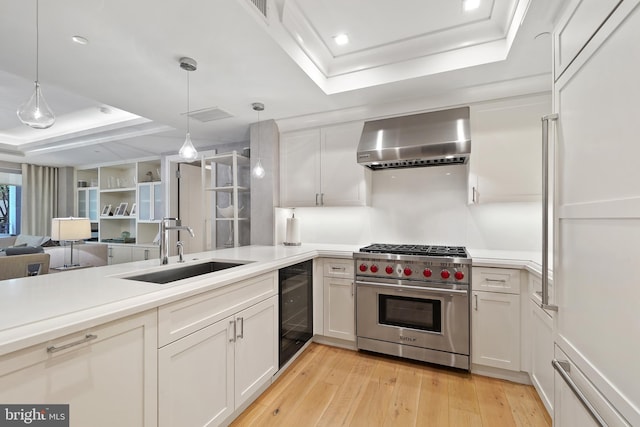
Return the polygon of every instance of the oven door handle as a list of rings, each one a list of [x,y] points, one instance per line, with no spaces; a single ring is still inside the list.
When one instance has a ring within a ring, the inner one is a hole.
[[[403,289],[407,290],[418,291],[422,290],[436,293],[449,294],[461,294],[468,295],[468,291],[466,290],[444,289],[440,288],[424,287],[418,287],[401,285],[387,284],[382,284],[374,282],[356,281],[356,285],[365,285],[378,288],[384,288]]]

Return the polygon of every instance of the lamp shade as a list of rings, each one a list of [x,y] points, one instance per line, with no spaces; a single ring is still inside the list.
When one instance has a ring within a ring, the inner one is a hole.
[[[91,227],[89,218],[75,218],[72,217],[68,218],[52,218],[52,224],[51,239],[57,241],[72,240],[79,240],[86,239],[91,237]]]

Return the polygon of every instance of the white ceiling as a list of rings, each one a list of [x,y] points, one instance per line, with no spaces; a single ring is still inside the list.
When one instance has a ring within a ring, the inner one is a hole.
[[[335,120],[362,119],[550,89],[551,43],[549,35],[537,36],[550,30],[564,0],[482,0],[478,9],[464,13],[461,0],[267,0],[267,17],[262,16],[251,0],[191,0],[184,2],[161,0],[64,0],[40,2],[40,83],[47,102],[58,118],[56,124],[48,130],[32,130],[18,121],[15,111],[31,95],[35,73],[35,0],[0,0],[0,160],[74,166],[116,161],[177,152],[184,138],[186,102],[186,72],[179,68],[178,59],[186,55],[197,60],[198,70],[190,74],[191,111],[218,107],[232,117],[204,123],[191,119],[191,133],[197,148],[248,140],[248,125],[259,118],[250,103],[260,101],[267,105],[259,120],[275,119],[283,130]],[[350,44],[338,47],[332,38],[342,31],[349,35]],[[75,34],[90,40],[84,47],[71,41]]]

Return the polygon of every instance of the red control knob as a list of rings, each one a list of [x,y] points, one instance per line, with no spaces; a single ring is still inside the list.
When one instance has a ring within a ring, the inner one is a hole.
[[[412,270],[408,267],[406,267],[405,266],[404,271],[405,276],[410,276],[412,274]]]
[[[371,266],[370,269],[371,272],[376,273],[378,270],[377,264],[376,266],[375,264]]]
[[[455,279],[458,280],[462,280],[464,277],[464,273],[460,271],[456,271],[454,275]]]
[[[388,274],[392,274],[394,271],[393,267],[392,266],[388,266],[385,268],[385,272]]]
[[[442,270],[441,273],[441,277],[444,279],[448,279],[450,276],[450,272],[447,270]]]
[[[432,272],[429,268],[425,268],[423,272],[424,277],[428,277],[427,278],[432,276]]]
[[[363,264],[362,263],[359,267],[359,270],[362,272],[368,271],[366,270],[368,269],[367,265]]]

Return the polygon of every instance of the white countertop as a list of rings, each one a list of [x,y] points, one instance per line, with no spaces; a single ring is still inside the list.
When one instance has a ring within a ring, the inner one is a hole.
[[[187,265],[209,260],[248,262],[242,266],[162,285],[123,279],[128,276],[183,266],[177,263],[177,257],[170,257],[169,265],[161,266],[158,259],[93,268],[82,269],[21,279],[0,281],[0,355],[120,318],[137,313],[196,294],[217,288],[292,264],[317,257],[351,258],[360,246],[325,244],[304,244],[300,246],[247,246],[186,255]],[[485,266],[515,268],[524,268],[535,273],[540,273],[539,256],[534,253],[478,250],[469,249],[474,266]]]
[[[292,264],[317,257],[350,257],[359,247],[343,245],[304,245],[295,247],[275,246],[249,246],[185,255],[186,264],[177,264],[177,257],[170,257],[169,265],[161,266],[158,259],[70,271],[33,277],[0,281],[0,355],[126,316],[232,283]],[[161,285],[123,279],[123,277],[197,263],[204,260],[236,261],[247,262],[247,265]]]

